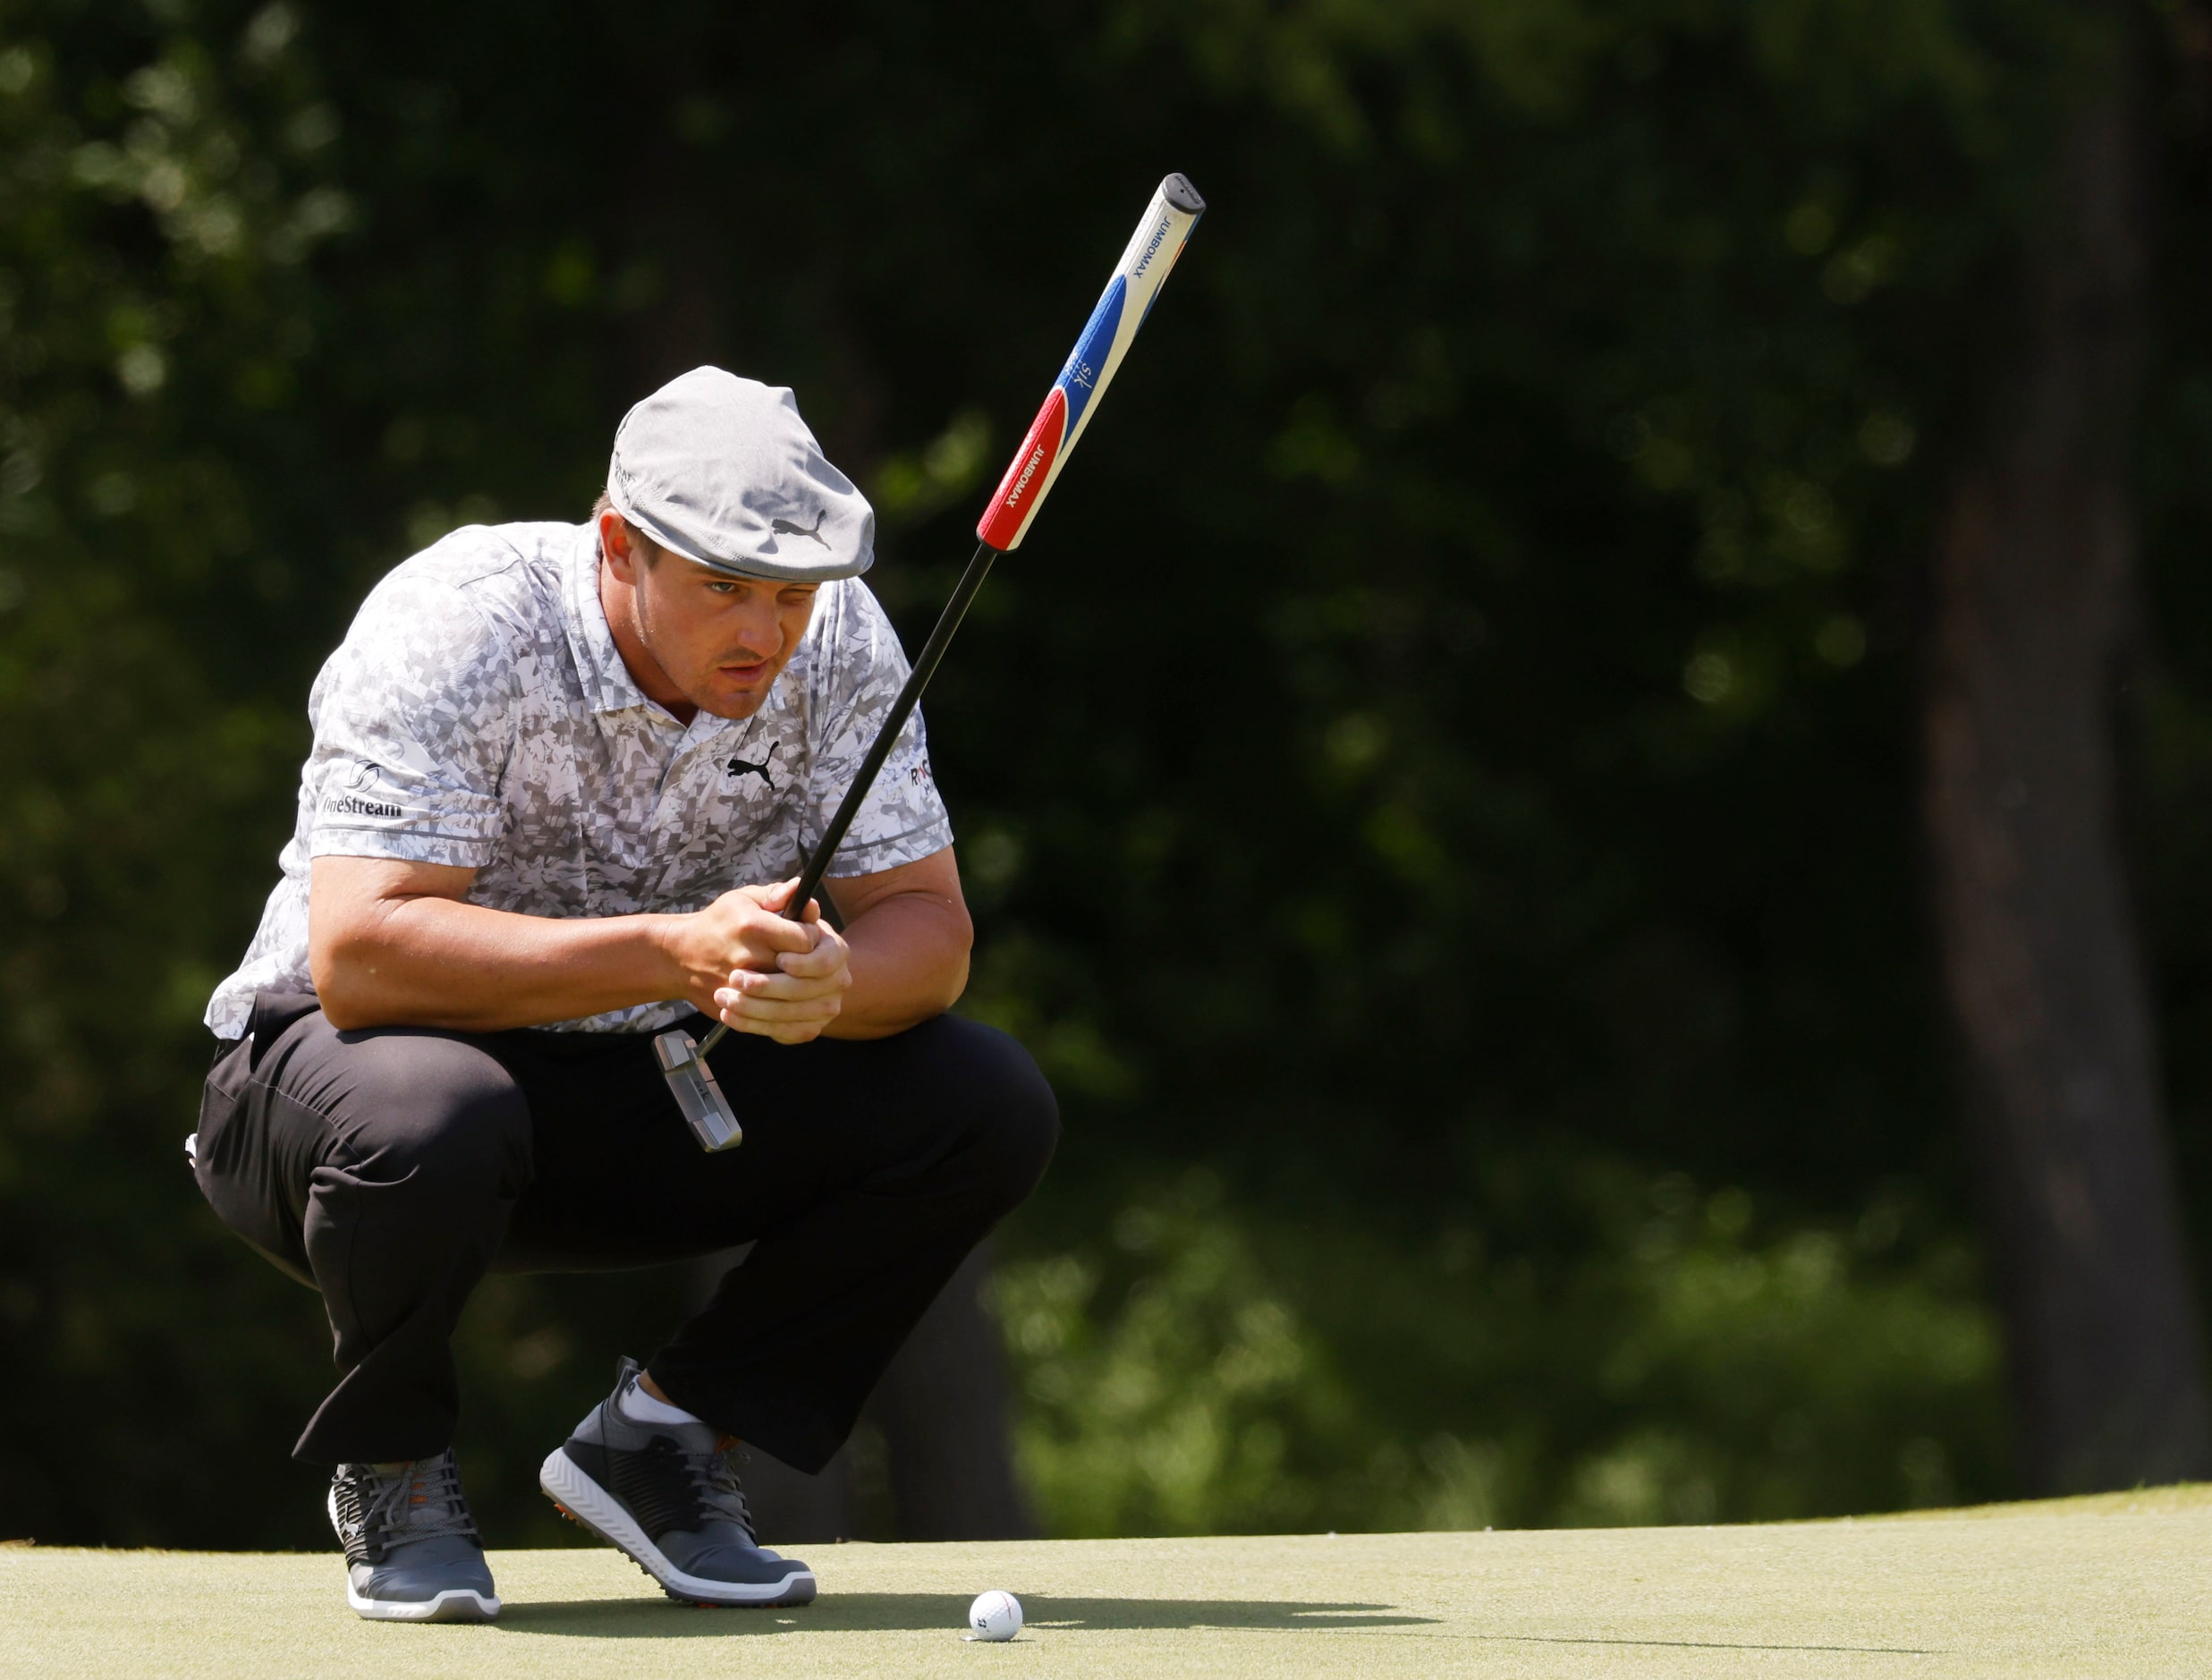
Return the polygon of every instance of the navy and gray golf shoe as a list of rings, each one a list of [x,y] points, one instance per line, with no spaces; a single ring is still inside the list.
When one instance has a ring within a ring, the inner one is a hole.
[[[676,1425],[639,1422],[625,1415],[620,1404],[642,1374],[636,1362],[623,1359],[613,1393],[587,1416],[569,1439],[547,1457],[541,1469],[541,1487],[564,1515],[629,1556],[674,1599],[699,1604],[759,1607],[804,1604],[816,1597],[817,1581],[809,1566],[761,1548],[729,1455],[733,1443],[706,1422]]]
[[[386,1470],[369,1464],[340,1464],[334,1476],[326,1506],[348,1562],[348,1601],[364,1618],[403,1621],[484,1622],[496,1618],[501,1608],[475,1525],[462,1495],[451,1448],[438,1455]]]

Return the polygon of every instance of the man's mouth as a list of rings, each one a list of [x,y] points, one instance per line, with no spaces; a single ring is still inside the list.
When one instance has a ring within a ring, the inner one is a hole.
[[[767,659],[755,659],[750,661],[732,660],[720,663],[716,667],[719,674],[726,679],[743,684],[758,681],[767,669]]]

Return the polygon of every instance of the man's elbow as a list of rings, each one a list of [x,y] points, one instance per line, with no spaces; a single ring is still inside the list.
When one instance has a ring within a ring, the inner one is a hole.
[[[947,1012],[956,1004],[964,992],[970,975],[970,951],[964,945],[948,963],[939,988],[935,1007],[929,1012],[931,1016]]]
[[[934,1013],[940,1014],[952,1008],[964,992],[969,980],[974,936],[973,921],[964,902],[956,896],[949,903],[949,924],[943,958],[941,980],[941,999]]]
[[[386,1024],[376,1017],[374,998],[377,962],[371,942],[361,938],[358,929],[325,929],[311,928],[309,946],[310,980],[324,1014],[331,1025],[343,1031]]]

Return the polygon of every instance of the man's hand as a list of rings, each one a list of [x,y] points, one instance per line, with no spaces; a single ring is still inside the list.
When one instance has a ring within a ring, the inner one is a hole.
[[[797,884],[794,880],[762,887],[748,887],[724,895],[706,909],[683,919],[674,946],[693,1004],[733,1029],[790,1045],[809,1041],[837,1018],[852,981],[849,948],[842,936],[819,919],[818,905],[809,903],[804,921],[792,921],[781,913]]]

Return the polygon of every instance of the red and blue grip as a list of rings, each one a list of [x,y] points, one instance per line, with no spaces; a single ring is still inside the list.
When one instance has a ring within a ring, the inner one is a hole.
[[[1134,338],[1206,204],[1184,176],[1167,175],[1154,196],[1072,352],[999,484],[976,530],[979,539],[996,551],[1010,551],[1019,545]]]

